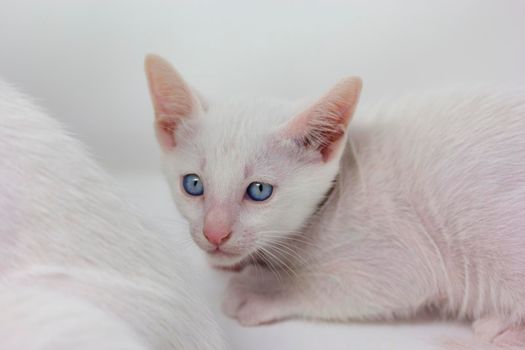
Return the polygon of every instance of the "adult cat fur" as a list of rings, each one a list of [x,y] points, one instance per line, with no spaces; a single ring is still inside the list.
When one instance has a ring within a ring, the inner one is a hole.
[[[44,350],[88,349],[121,350],[224,349],[224,342],[220,331],[203,302],[197,295],[184,271],[184,261],[178,252],[180,248],[168,234],[152,227],[121,199],[113,183],[88,154],[80,143],[67,134],[59,123],[44,113],[27,98],[0,79],[0,310],[0,349]]]

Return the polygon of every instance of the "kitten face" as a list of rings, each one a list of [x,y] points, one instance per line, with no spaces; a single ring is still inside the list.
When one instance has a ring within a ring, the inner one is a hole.
[[[162,59],[150,56],[145,63],[156,113],[158,139],[163,151],[163,167],[177,207],[189,222],[193,239],[208,255],[213,265],[232,266],[264,250],[275,241],[301,230],[329,188],[337,172],[339,160],[345,143],[345,129],[359,93],[360,81],[354,80],[332,98],[330,94],[305,112],[295,105],[273,100],[229,101],[206,105],[199,101],[176,72]],[[351,84],[352,89],[343,101],[341,93],[350,89]]]
[[[164,154],[164,169],[178,208],[190,223],[192,236],[196,243],[208,253],[214,264],[234,264],[279,237],[300,229],[328,189],[337,169],[335,161],[328,165],[323,163],[320,154],[303,150],[296,145],[282,139],[278,125],[271,126],[268,115],[272,115],[274,121],[288,117],[288,108],[281,108],[281,115],[275,118],[280,109],[271,109],[267,112],[259,109],[272,102],[258,104],[258,108],[242,108],[238,105],[228,104],[221,106],[212,106],[204,113],[195,117],[195,122],[176,131],[177,147]],[[220,246],[220,251],[204,237],[205,225],[225,225],[231,232],[231,237]],[[272,195],[262,202],[251,199],[247,193],[248,186],[255,181],[273,185]],[[199,196],[188,195],[182,184],[186,174],[198,174],[203,186],[203,194]]]

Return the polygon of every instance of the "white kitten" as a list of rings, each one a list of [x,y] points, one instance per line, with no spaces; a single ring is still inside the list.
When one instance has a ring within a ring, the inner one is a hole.
[[[388,319],[410,316],[425,308],[438,308],[445,315],[474,321],[477,340],[471,347],[525,347],[525,140],[525,91],[488,91],[407,97],[394,104],[379,106],[346,131],[358,100],[361,84],[358,78],[345,79],[319,101],[308,108],[283,102],[264,100],[244,102],[226,101],[205,106],[167,62],[156,56],[148,56],[146,64],[156,115],[156,129],[164,154],[165,171],[178,207],[191,224],[193,238],[216,266],[240,266],[252,260],[264,260],[266,268],[250,266],[232,280],[223,306],[226,313],[248,326],[294,317],[333,319]]]
[[[185,267],[178,253],[180,247],[156,230],[147,228],[144,221],[121,199],[104,173],[91,159],[80,144],[65,133],[58,123],[40,111],[27,99],[0,80],[0,310],[0,348],[27,350],[96,349],[113,350],[224,349],[222,336],[202,301],[197,297],[183,271]]]

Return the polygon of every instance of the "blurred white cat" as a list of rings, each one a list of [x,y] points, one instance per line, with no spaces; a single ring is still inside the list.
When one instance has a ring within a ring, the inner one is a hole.
[[[218,350],[225,349],[221,332],[184,274],[185,266],[179,253],[180,247],[166,234],[147,226],[146,222],[122,200],[105,174],[88,155],[81,144],[68,135],[58,123],[44,113],[28,99],[0,80],[0,349],[33,350],[138,350],[201,349]]]
[[[525,91],[517,89],[482,89],[410,96],[360,112],[360,117],[349,126],[360,95],[361,79],[345,78],[317,102],[309,105],[269,99],[206,101],[195,94],[168,62],[157,56],[146,58],[146,69],[156,116],[155,127],[163,155],[163,167],[177,206],[190,223],[193,239],[207,253],[212,265],[244,270],[231,280],[223,306],[226,313],[245,325],[255,325],[295,317],[335,320],[385,320],[410,317],[425,309],[438,309],[445,316],[473,321],[476,339],[464,349],[524,349],[525,342]]]

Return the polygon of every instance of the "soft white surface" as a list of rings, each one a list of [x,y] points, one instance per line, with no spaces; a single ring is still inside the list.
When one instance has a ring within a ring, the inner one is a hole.
[[[195,282],[200,286],[231,342],[234,350],[302,349],[307,350],[346,350],[350,349],[369,350],[425,350],[436,349],[438,342],[451,337],[462,338],[471,336],[470,330],[466,325],[452,322],[411,322],[378,324],[378,323],[359,324],[355,323],[341,324],[318,323],[298,321],[290,321],[267,326],[248,328],[242,327],[220,313],[220,303],[230,273],[213,270],[206,264],[204,256],[190,241],[190,237],[185,224],[172,204],[168,188],[161,176],[117,174],[116,178],[121,183],[122,189],[131,202],[150,216],[161,226],[169,228],[168,232],[180,238],[182,250],[189,256],[192,265],[188,267],[194,270]]]

